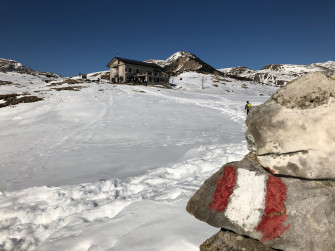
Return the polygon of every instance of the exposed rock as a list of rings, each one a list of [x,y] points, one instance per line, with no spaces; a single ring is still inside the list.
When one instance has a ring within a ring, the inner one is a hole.
[[[247,118],[246,123],[248,127],[246,134],[249,150],[257,155],[257,157],[262,166],[271,167],[275,173],[305,178],[320,179],[335,179],[335,94],[335,80],[322,73],[311,73],[303,77],[288,84],[284,87],[278,90],[267,102],[259,106],[253,107]]]
[[[245,235],[260,241],[265,245],[276,249],[291,250],[335,250],[335,181],[310,181],[288,178],[279,178],[264,170],[253,154],[249,154],[241,161],[227,164],[205,182],[189,201],[187,207],[189,213],[215,227],[222,227],[241,235]]]
[[[271,248],[254,239],[239,235],[230,231],[219,231],[219,232],[203,243],[200,247],[200,251],[255,251],[259,251],[261,250],[266,251],[275,250]]]

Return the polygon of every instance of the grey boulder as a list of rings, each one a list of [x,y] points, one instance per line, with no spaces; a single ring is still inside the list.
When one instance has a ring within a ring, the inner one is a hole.
[[[289,83],[284,87],[280,88],[267,102],[259,106],[253,107],[247,118],[246,122],[248,129],[245,134],[248,142],[248,149],[257,156],[258,161],[265,167],[270,167],[276,174],[280,174],[312,179],[335,179],[335,79],[324,74],[316,71],[316,73],[311,73]]]
[[[266,246],[278,249],[289,250],[335,250],[335,181],[309,181],[292,178],[276,177],[262,168],[259,164],[255,155],[249,154],[242,161],[228,163],[206,181],[187,203],[187,211],[198,219],[216,227],[221,227],[241,235],[247,236],[260,241]]]

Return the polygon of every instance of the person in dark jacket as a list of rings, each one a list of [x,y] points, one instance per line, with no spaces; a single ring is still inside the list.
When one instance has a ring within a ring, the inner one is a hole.
[[[245,109],[247,113],[247,116],[251,108],[251,103],[250,105],[249,101],[246,101]]]

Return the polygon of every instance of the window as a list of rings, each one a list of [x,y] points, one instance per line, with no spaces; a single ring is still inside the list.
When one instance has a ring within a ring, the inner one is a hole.
[[[136,73],[139,73],[139,71],[140,70],[136,69]]]
[[[129,68],[129,73],[133,71],[131,70],[133,69]]]

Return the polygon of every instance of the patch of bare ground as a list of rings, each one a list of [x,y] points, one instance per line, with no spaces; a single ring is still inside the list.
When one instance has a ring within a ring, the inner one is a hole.
[[[36,90],[33,92],[40,93],[52,91],[48,89],[46,90]]]
[[[9,81],[4,81],[0,80],[0,86],[3,85],[10,85],[20,87],[21,85],[20,84]]]
[[[159,88],[170,89],[172,89],[171,85],[168,83],[162,83],[158,84],[147,84],[147,86]]]
[[[0,79],[0,85],[14,85],[14,83],[10,81],[1,81]]]
[[[68,86],[68,87],[52,88],[53,90],[60,91],[66,90],[73,91],[79,91],[83,88],[87,88],[87,86]]]
[[[143,93],[147,93],[145,91],[141,90],[133,90],[133,91]]]
[[[0,108],[1,108],[12,105],[16,105],[22,103],[30,103],[40,101],[44,99],[36,96],[32,96],[28,94],[3,94],[5,95],[0,95],[0,100],[3,100],[4,102],[5,103],[0,103]],[[26,95],[22,97],[18,97],[21,96],[24,95]]]
[[[227,79],[220,76],[215,76],[215,79],[214,77],[213,82],[232,82],[232,81]]]
[[[61,82],[58,82],[52,83],[46,86],[48,87],[59,86],[59,85],[68,84],[70,85],[75,84],[83,83],[86,82],[80,79],[78,80],[72,79],[67,79]]]

